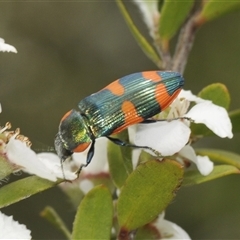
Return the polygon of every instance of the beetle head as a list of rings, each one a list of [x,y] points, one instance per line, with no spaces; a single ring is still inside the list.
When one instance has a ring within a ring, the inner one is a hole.
[[[59,130],[55,138],[55,148],[58,155],[62,161],[64,161],[75,152],[81,152],[85,150],[90,144],[91,143],[91,139],[90,137],[91,135],[87,125],[86,121],[82,115],[77,111],[76,110],[72,110],[67,113],[64,116],[61,121],[59,126]]]
[[[55,149],[57,153],[57,154],[61,160],[63,162],[73,154],[73,152],[65,148],[65,147],[62,141],[61,142],[61,138],[59,134],[60,133],[57,133],[55,139],[54,144],[55,142]]]

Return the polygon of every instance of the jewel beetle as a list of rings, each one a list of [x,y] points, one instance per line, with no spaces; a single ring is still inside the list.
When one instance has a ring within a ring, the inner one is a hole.
[[[147,71],[128,75],[118,79],[99,91],[81,100],[78,105],[78,110],[73,109],[66,113],[61,120],[58,132],[55,138],[55,149],[62,163],[75,152],[82,152],[90,146],[87,156],[86,164],[81,165],[76,173],[78,176],[81,171],[82,167],[86,167],[90,163],[94,153],[94,146],[96,138],[105,137],[119,145],[141,148],[147,148],[152,149],[146,146],[138,146],[124,142],[119,139],[109,136],[120,132],[131,125],[139,123],[149,123],[154,122],[150,118],[167,108],[177,96],[182,88],[184,80],[180,73],[171,71]]]

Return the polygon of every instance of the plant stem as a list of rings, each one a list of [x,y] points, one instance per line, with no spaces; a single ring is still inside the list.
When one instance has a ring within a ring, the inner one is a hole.
[[[191,51],[195,36],[198,28],[195,21],[195,18],[198,13],[196,11],[189,19],[186,23],[182,28],[179,35],[178,41],[173,58],[172,63],[171,70],[176,71],[182,73],[184,72],[190,51]]]

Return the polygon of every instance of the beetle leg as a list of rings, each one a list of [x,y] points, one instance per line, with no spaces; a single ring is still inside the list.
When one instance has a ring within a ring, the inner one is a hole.
[[[147,146],[139,146],[132,144],[124,142],[121,140],[117,138],[113,138],[109,136],[106,136],[108,139],[117,145],[123,146],[130,147],[134,148],[147,149],[153,152],[158,158],[162,158],[162,156],[159,152],[152,148]]]
[[[94,149],[95,144],[95,140],[92,140],[92,142],[89,150],[87,154],[86,164],[85,162],[85,164],[81,164],[79,168],[76,172],[76,174],[79,178],[80,171],[81,173],[82,168],[87,167],[91,161],[94,155],[94,153],[95,147]]]
[[[146,123],[146,124],[153,123],[164,121],[170,122],[176,120],[187,120],[191,122],[194,122],[191,118],[187,117],[177,117],[179,118],[165,119],[146,119],[139,124]]]

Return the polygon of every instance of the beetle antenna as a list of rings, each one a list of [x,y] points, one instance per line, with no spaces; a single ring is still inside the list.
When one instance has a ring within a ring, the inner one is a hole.
[[[61,168],[64,181],[67,181],[65,175],[63,165],[64,160],[65,159],[61,158]]]

